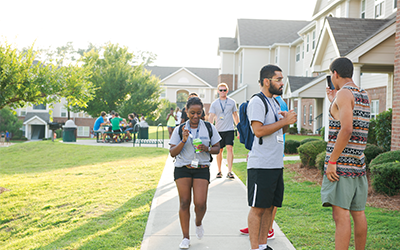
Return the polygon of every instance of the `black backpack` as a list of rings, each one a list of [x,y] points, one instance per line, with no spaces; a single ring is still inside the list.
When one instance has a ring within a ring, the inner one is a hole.
[[[213,135],[213,131],[211,125],[212,124],[206,121],[204,121],[205,124],[209,135],[210,141],[210,145],[211,143],[211,139]],[[178,133],[179,134],[181,141],[183,136],[182,133],[182,127],[186,124],[184,123],[183,123],[179,125],[178,132]],[[213,160],[213,158],[211,154],[210,155],[210,162],[214,161]]]

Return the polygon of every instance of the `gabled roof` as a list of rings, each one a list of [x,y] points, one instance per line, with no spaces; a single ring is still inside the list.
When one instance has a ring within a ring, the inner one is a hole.
[[[276,43],[290,43],[294,41],[299,38],[298,31],[310,23],[309,21],[278,20],[254,19],[238,19],[238,42],[239,46],[270,46]]]
[[[311,77],[293,76],[288,76],[288,81],[290,88],[291,92],[293,92],[297,90],[311,82],[317,78],[319,77]]]
[[[184,67],[184,68],[192,73],[213,87],[217,87],[218,85],[218,81],[219,69],[217,68],[198,68]],[[158,77],[162,80],[178,71],[182,69],[183,67],[171,67],[151,66],[146,66],[145,68],[150,71],[152,75]]]
[[[31,120],[32,118],[36,116],[40,118],[42,120],[47,123],[49,123],[50,119],[50,117],[49,113],[45,112],[28,112],[25,117],[24,120],[24,122]]]
[[[388,19],[372,19],[350,18],[343,18],[327,17],[327,21],[334,37],[341,56],[345,56],[346,55],[366,41],[383,29],[394,22],[396,17],[395,16]]]
[[[235,51],[238,47],[237,39],[236,38],[220,37],[219,40],[219,50],[230,50]]]

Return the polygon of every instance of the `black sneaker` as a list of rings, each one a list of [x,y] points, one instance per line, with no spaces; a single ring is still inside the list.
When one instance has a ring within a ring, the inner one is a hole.
[[[229,171],[226,177],[226,178],[233,179],[235,178],[233,174],[230,172]]]
[[[266,246],[268,247],[263,250],[273,250],[270,246]]]

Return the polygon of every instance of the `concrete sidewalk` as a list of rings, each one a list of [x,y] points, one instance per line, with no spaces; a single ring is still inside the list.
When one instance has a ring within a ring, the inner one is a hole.
[[[247,205],[247,192],[245,186],[237,177],[233,180],[226,179],[227,168],[224,165],[222,171],[224,177],[216,180],[217,168],[215,160],[211,166],[211,182],[209,188],[207,213],[204,218],[203,223],[205,234],[202,240],[198,240],[195,235],[194,214],[194,208],[192,203],[191,210],[191,223],[190,227],[191,245],[190,249],[194,250],[207,249],[222,249],[245,250],[250,249],[250,243],[247,236],[240,234],[239,229],[247,227],[247,217],[249,209]],[[152,204],[141,248],[141,250],[150,250],[161,249],[166,250],[175,249],[179,249],[179,244],[182,239],[182,235],[178,215],[179,203],[177,191],[173,178],[173,159],[169,156],[166,162],[164,170],[159,182]],[[275,238],[267,243],[275,250],[295,249],[279,228],[280,227],[274,222]],[[279,209],[277,215],[279,217]]]

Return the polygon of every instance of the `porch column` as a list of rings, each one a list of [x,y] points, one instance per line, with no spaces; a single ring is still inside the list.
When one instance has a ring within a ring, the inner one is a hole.
[[[301,102],[302,98],[300,97],[298,97],[297,102],[297,126],[298,132],[299,134],[301,130],[302,120],[301,122],[302,112],[302,107]]]
[[[362,64],[353,64],[354,67],[353,78],[354,83],[359,87],[361,87],[361,67],[364,65]]]
[[[388,80],[386,92],[386,109],[384,110],[389,110],[387,109],[392,108],[393,96],[393,85],[394,75],[393,73],[389,73],[388,76]]]
[[[294,110],[294,98],[290,98],[289,101],[290,99],[290,104],[288,109],[290,110]],[[293,124],[292,124],[288,127],[293,127]]]
[[[329,110],[330,102],[327,96],[326,94],[323,103],[323,126],[325,127],[324,138],[325,141],[328,141],[329,129]]]

